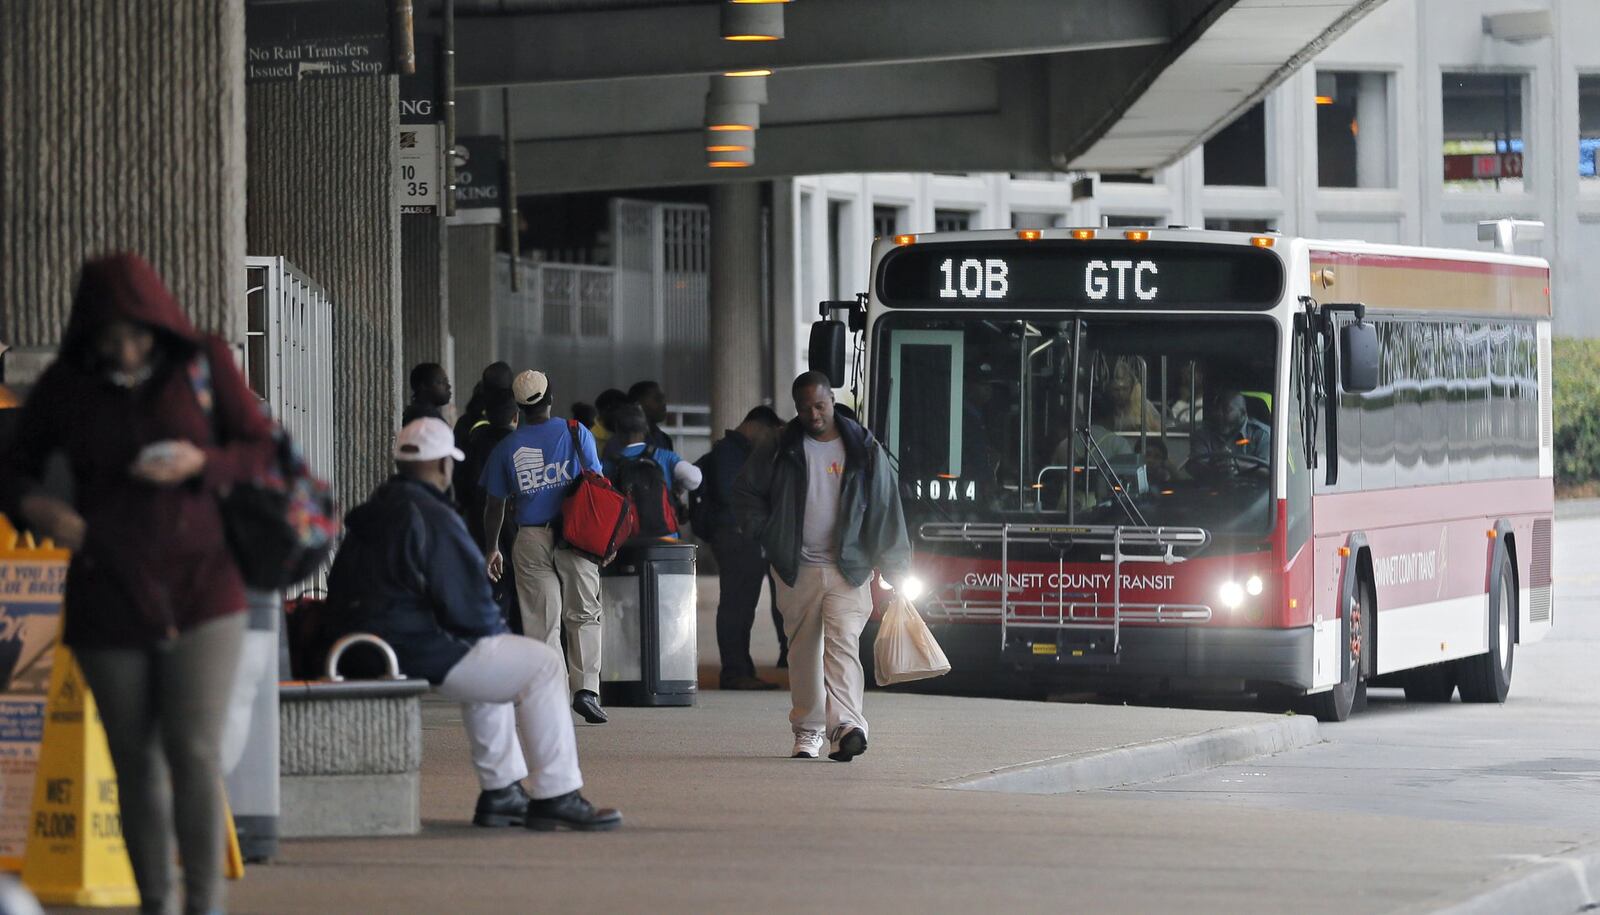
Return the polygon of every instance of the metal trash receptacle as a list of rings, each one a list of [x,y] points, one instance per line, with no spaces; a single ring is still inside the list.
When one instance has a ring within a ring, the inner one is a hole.
[[[696,546],[673,542],[652,542],[625,547],[614,562],[601,570],[601,596],[603,605],[601,692],[602,703],[615,706],[689,706],[695,703],[698,676]]]

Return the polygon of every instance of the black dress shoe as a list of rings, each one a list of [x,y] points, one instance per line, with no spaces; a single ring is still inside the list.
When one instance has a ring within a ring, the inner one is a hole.
[[[572,709],[581,716],[590,724],[603,724],[609,720],[607,715],[600,707],[597,694],[587,690],[580,690],[575,694]]]
[[[854,757],[864,754],[867,748],[867,740],[863,731],[859,728],[852,727],[839,739],[839,748],[828,755],[831,760],[842,762],[850,762]]]
[[[515,782],[501,789],[481,792],[477,802],[473,824],[482,827],[503,827],[524,825],[529,804],[531,800],[520,782]]]
[[[527,805],[525,825],[527,829],[535,831],[554,831],[562,829],[581,831],[606,831],[618,828],[622,823],[622,816],[618,810],[597,808],[577,791],[552,798],[532,801]]]

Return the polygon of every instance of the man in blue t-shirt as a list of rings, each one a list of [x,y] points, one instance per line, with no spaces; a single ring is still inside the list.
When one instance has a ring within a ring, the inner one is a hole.
[[[564,621],[568,639],[567,665],[574,710],[592,725],[607,722],[598,695],[602,639],[599,564],[557,543],[563,499],[584,470],[601,471],[592,434],[580,425],[575,431],[564,420],[552,416],[548,378],[538,371],[524,371],[513,380],[512,393],[522,413],[519,429],[504,439],[489,456],[480,481],[486,495],[483,544],[489,577],[498,582],[505,568],[497,536],[509,500],[514,500],[514,519],[519,528],[511,555],[525,634],[561,650],[560,628]]]

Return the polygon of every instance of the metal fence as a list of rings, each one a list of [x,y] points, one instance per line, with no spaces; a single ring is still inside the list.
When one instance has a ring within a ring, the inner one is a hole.
[[[247,326],[244,369],[254,392],[267,402],[274,416],[300,448],[313,472],[326,480],[334,474],[334,417],[333,402],[332,305],[326,290],[281,257],[247,257]],[[311,582],[287,592],[291,599],[305,592],[325,590],[326,569]]]

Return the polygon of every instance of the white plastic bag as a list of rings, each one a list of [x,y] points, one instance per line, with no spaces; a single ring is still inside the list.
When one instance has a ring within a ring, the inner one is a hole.
[[[951,667],[943,651],[913,605],[896,593],[882,615],[874,646],[875,676],[877,684],[881,686],[936,677],[949,672]]]

